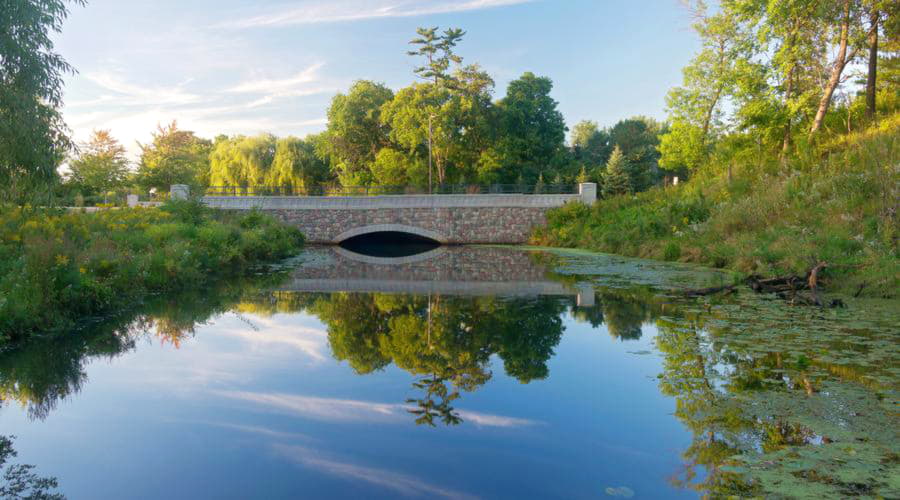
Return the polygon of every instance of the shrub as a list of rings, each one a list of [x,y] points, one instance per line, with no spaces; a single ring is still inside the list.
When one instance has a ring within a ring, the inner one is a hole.
[[[82,317],[106,313],[140,299],[147,294],[198,286],[225,273],[240,272],[243,267],[261,261],[283,258],[296,253],[303,243],[303,234],[262,214],[254,214],[253,229],[244,220],[238,223],[194,201],[171,201],[161,209],[134,208],[87,213],[0,207],[0,342],[17,340],[37,332],[68,328]]]

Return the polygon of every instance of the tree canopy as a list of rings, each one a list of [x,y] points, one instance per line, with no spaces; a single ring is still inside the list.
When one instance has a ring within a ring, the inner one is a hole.
[[[58,54],[53,51],[52,33],[60,33],[62,24],[68,15],[68,4],[83,5],[83,0],[1,0],[0,5],[0,182],[6,189],[0,190],[0,198],[17,200],[32,191],[57,179],[57,168],[72,146],[66,126],[59,111],[62,104],[63,75],[74,73],[74,69]]]

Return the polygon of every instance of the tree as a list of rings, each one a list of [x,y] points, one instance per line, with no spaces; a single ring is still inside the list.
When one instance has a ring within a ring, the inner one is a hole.
[[[217,142],[209,156],[210,168],[210,181],[212,185],[249,188],[266,186],[267,180],[271,179],[270,175],[276,152],[277,139],[272,134],[262,134],[257,136],[237,136]],[[292,174],[294,166],[292,162],[288,165],[285,157],[283,167],[286,171],[289,167]]]
[[[73,158],[69,165],[71,172],[70,178],[71,182],[92,193],[100,193],[104,195],[104,201],[109,191],[123,186],[128,176],[128,162],[125,148],[113,137],[108,130],[94,130],[91,139],[81,147],[81,151],[77,157]]]
[[[315,148],[316,137],[312,136],[305,139],[290,137],[279,139],[276,144],[275,153],[271,167],[265,177],[264,185],[268,187],[297,189],[309,191],[320,187],[332,177],[328,164],[316,155]]]
[[[401,152],[391,148],[384,148],[378,152],[372,168],[372,172],[376,185],[385,186],[427,186],[428,180],[428,172],[427,165],[418,155]]]
[[[565,153],[565,134],[567,130],[563,117],[557,107],[557,103],[550,95],[552,88],[552,82],[549,78],[536,76],[530,72],[526,72],[518,79],[511,82],[508,86],[506,96],[497,103],[498,125],[498,137],[493,149],[500,166],[498,174],[500,182],[513,182],[521,173],[527,182],[534,182],[541,172],[557,168],[563,163],[559,160]]]
[[[693,27],[700,37],[701,50],[683,70],[683,85],[673,88],[666,97],[667,111],[673,124],[672,129],[662,140],[665,146],[661,163],[671,169],[685,168],[694,169],[706,159],[712,144],[724,128],[721,117],[723,104],[734,90],[736,64],[744,57],[749,45],[736,16],[726,9],[713,16],[707,15],[707,7],[703,1],[698,1],[690,7],[695,20]]]
[[[628,173],[628,161],[620,148],[616,146],[613,151],[607,164],[605,174],[603,178],[603,196],[607,198],[618,195],[632,193],[632,188]]]
[[[186,184],[196,189],[209,185],[210,178],[209,169],[209,155],[213,144],[208,140],[197,137],[193,132],[178,129],[176,121],[165,126],[157,125],[157,131],[153,133],[151,144],[139,145],[142,151],[137,173],[137,183],[146,189],[153,188],[160,192],[168,192],[172,184]]]
[[[612,146],[619,148],[627,161],[626,171],[629,175],[630,183],[633,191],[643,191],[655,183],[658,172],[660,154],[658,147],[660,143],[660,136],[666,133],[667,129],[665,125],[651,118],[640,116],[618,121],[608,132]]]
[[[587,174],[592,177],[599,174],[611,154],[612,148],[608,131],[599,129],[596,122],[584,120],[574,126],[571,133],[571,142],[574,160],[583,166],[582,167],[591,173]]]
[[[426,60],[425,64],[414,69],[414,73],[427,80],[432,80],[435,86],[452,79],[449,70],[451,62],[461,64],[462,58],[453,53],[453,49],[466,33],[462,29],[450,28],[444,31],[442,35],[437,35],[437,27],[427,28],[420,27],[416,29],[419,37],[412,39],[409,44],[420,46],[417,50],[406,52],[411,56],[423,56]]]
[[[353,84],[347,94],[338,94],[332,100],[327,113],[328,125],[318,153],[329,156],[339,179],[343,185],[368,185],[372,180],[370,168],[379,150],[390,145],[390,127],[387,121],[381,119],[382,107],[394,98],[393,92],[382,84],[361,80]]]
[[[854,43],[852,31],[858,15],[858,1],[850,0],[843,0],[840,5],[840,9],[836,14],[840,18],[836,23],[838,31],[837,38],[838,52],[831,66],[830,75],[824,87],[810,130],[810,135],[815,134],[820,128],[831,102],[836,88],[841,82],[841,76],[845,67],[854,60],[860,49],[860,44]],[[870,28],[877,33],[877,22]]]
[[[72,146],[66,126],[59,111],[62,104],[63,75],[74,73],[74,69],[58,54],[53,51],[52,33],[59,33],[69,11],[65,0],[0,0],[0,185],[5,186],[0,192],[0,199],[18,200],[35,189],[58,179],[56,169]],[[74,5],[84,5],[84,0],[71,0]]]
[[[452,88],[431,83],[417,83],[398,91],[393,100],[385,105],[382,111],[382,119],[391,129],[390,139],[410,155],[426,159],[433,159],[437,183],[462,182],[476,178],[475,166],[483,153],[493,142],[494,127],[491,94],[495,82],[476,65],[455,70],[453,79],[457,84]]]

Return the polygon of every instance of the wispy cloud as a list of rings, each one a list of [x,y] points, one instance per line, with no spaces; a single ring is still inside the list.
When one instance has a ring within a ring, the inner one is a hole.
[[[228,89],[229,92],[244,93],[277,92],[282,92],[293,91],[306,84],[317,81],[319,77],[318,73],[324,64],[320,62],[310,66],[290,77],[282,79],[261,79],[246,81]]]
[[[224,23],[220,26],[230,28],[249,28],[356,21],[370,19],[397,17],[407,17],[442,14],[470,11],[507,6],[531,2],[531,0],[360,0],[320,0],[312,2],[306,2],[300,6],[273,11],[268,13],[239,20]]]
[[[269,104],[280,98],[305,96],[337,91],[340,87],[336,84],[324,82],[320,74],[320,70],[325,64],[320,62],[312,65],[294,75],[284,78],[260,78],[244,81],[226,90],[230,93],[241,94],[254,94],[261,96],[247,104],[248,109]]]
[[[295,446],[276,444],[272,447],[280,455],[300,465],[349,480],[360,481],[391,490],[401,495],[412,497],[425,497],[432,498],[437,497],[461,500],[478,498],[466,493],[448,489],[409,475],[396,472],[387,469],[364,466],[322,457],[314,450],[301,446]]]
[[[152,87],[138,85],[130,82],[118,75],[108,72],[92,72],[85,75],[87,79],[107,91],[112,91],[113,95],[102,95],[99,99],[111,104],[130,105],[181,105],[198,103],[204,100],[203,96],[185,90],[185,86],[190,83],[190,79],[173,86],[156,86]]]
[[[348,399],[328,398],[288,394],[235,391],[222,391],[217,393],[228,398],[244,401],[301,417],[332,422],[380,422],[384,423],[405,422],[408,418],[408,405]],[[520,427],[538,424],[539,422],[532,420],[460,410],[459,414],[463,419],[480,427]]]
[[[327,333],[322,329],[282,322],[277,318],[249,315],[256,326],[256,330],[250,329],[241,324],[230,327],[220,328],[217,333],[240,339],[252,351],[281,352],[286,347],[305,354],[314,361],[319,362],[326,360],[325,353],[327,349]]]

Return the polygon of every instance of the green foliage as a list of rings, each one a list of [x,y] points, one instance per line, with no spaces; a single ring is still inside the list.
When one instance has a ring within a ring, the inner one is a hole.
[[[607,164],[603,178],[603,184],[602,191],[603,197],[608,198],[619,195],[628,194],[633,192],[632,181],[629,174],[631,170],[630,163],[617,145],[611,155]]]
[[[320,186],[331,180],[332,176],[328,164],[317,156],[315,148],[317,137],[312,136],[305,139],[293,137],[287,137],[278,140],[272,165],[267,174],[265,182],[266,186],[280,187],[284,186],[299,189],[309,190]]]
[[[175,121],[166,126],[158,126],[151,143],[147,145],[140,145],[142,151],[137,173],[137,183],[145,189],[155,189],[159,192],[168,192],[172,184],[188,184],[194,192],[210,184],[209,158],[212,145],[210,141],[196,137],[193,132],[178,129]]]
[[[372,181],[368,169],[380,149],[390,144],[389,137],[390,129],[381,118],[381,107],[393,99],[394,93],[384,85],[364,80],[354,82],[347,94],[337,94],[332,100],[327,112],[328,124],[324,139],[320,146],[320,154],[329,156],[336,174],[343,185],[367,185]]]
[[[20,201],[40,188],[57,181],[56,169],[71,147],[68,131],[58,109],[62,106],[63,75],[75,73],[73,69],[59,54],[53,52],[52,34],[61,32],[61,26],[68,14],[67,2],[63,0],[3,0],[0,4],[0,186],[0,201]],[[83,0],[73,0],[74,5],[84,5]]]
[[[98,194],[106,195],[109,191],[124,186],[129,174],[125,148],[115,139],[111,136],[109,130],[95,130],[90,140],[87,144],[82,145],[79,155],[70,161],[69,166],[71,172],[68,182],[73,184],[85,194]]]
[[[498,121],[498,137],[493,149],[499,158],[500,167],[499,172],[500,182],[512,182],[521,174],[527,182],[534,182],[540,173],[566,162],[562,157],[567,153],[564,145],[566,128],[564,118],[557,108],[557,102],[549,95],[553,84],[549,78],[536,76],[529,71],[510,83],[505,97],[497,103]]]
[[[233,221],[219,216],[196,201],[171,201],[161,209],[127,209],[102,211],[95,213],[72,213],[14,208],[0,210],[0,334],[2,341],[16,341],[32,333],[68,327],[84,317],[108,312],[154,292],[178,290],[202,284],[217,273],[239,270],[252,263],[286,257],[297,251],[304,241],[299,232],[258,214],[250,214],[256,219]]]
[[[595,207],[568,206],[549,212],[547,229],[538,229],[534,238],[537,243],[579,247],[633,256],[690,261],[755,274],[778,275],[807,273],[813,261],[828,261],[824,279],[840,289],[855,292],[863,285],[863,294],[895,296],[898,288],[898,228],[893,211],[900,179],[896,168],[900,115],[894,115],[869,130],[825,142],[810,154],[792,156],[786,169],[776,157],[764,162],[744,146],[736,145],[738,154],[722,160],[732,167],[726,169],[719,163],[704,164],[691,184],[650,190],[632,197],[616,197],[598,202]]]
[[[66,498],[61,494],[53,492],[59,486],[56,478],[39,476],[34,472],[35,466],[22,464],[6,464],[18,455],[13,446],[12,438],[5,436],[0,436],[0,469],[3,473],[0,477],[0,495],[4,498],[19,499],[60,500]]]
[[[410,44],[420,46],[417,50],[407,52],[412,56],[423,56],[426,60],[426,64],[420,67],[415,68],[415,73],[426,80],[433,80],[434,85],[438,85],[443,81],[451,80],[449,69],[451,62],[461,64],[462,58],[453,53],[453,49],[466,33],[462,30],[457,28],[449,28],[440,35],[436,34],[438,27],[426,28],[419,27],[417,31],[418,37],[410,41]]]

